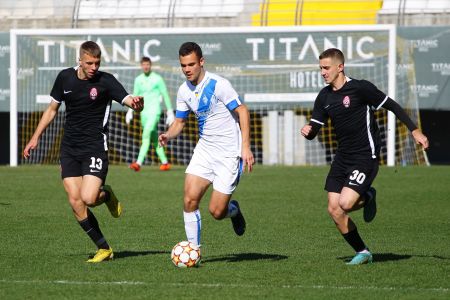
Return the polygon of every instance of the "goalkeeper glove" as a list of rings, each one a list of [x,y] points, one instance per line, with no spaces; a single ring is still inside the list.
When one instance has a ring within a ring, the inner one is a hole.
[[[126,119],[125,117],[126,124],[130,124],[130,123],[133,118],[133,110],[130,108],[129,108],[126,114]]]
[[[174,112],[171,110],[167,110],[166,115],[166,124],[169,126],[174,122],[175,118]]]

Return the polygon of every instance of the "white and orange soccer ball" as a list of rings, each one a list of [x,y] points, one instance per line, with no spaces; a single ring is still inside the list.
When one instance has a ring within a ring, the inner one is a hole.
[[[171,254],[171,259],[175,266],[182,268],[188,268],[198,266],[200,262],[201,258],[200,248],[196,245],[187,241],[183,241],[176,244],[173,248]]]

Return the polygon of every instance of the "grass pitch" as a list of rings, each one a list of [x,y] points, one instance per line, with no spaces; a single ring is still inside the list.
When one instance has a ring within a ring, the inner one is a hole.
[[[184,168],[179,166],[168,172],[160,172],[154,167],[145,167],[138,174],[122,166],[111,166],[107,180],[125,207],[121,219],[113,219],[104,205],[93,210],[108,241],[115,251],[114,261],[93,265],[85,263],[86,258],[95,251],[95,247],[77,223],[70,209],[59,175],[59,166],[24,166],[19,168],[0,167],[0,223],[1,235],[0,258],[0,299],[242,299],[255,298],[278,299],[355,299],[359,298],[450,299],[450,167],[415,167],[381,168],[374,185],[377,189],[378,215],[370,225],[363,222],[362,211],[351,213],[363,238],[374,253],[374,265],[348,266],[344,264],[354,253],[338,233],[327,213],[326,194],[322,187],[329,167],[270,167],[256,166],[252,174],[244,176],[234,196],[238,199],[247,221],[247,231],[243,237],[235,237],[230,220],[216,221],[207,213],[208,198],[202,199],[201,208],[203,222],[202,243],[202,266],[194,269],[177,269],[170,261],[170,250],[178,241],[185,240],[182,207]]]

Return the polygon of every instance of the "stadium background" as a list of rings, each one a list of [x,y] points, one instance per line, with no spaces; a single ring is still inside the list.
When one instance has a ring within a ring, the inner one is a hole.
[[[161,172],[155,167],[144,168],[139,172],[131,172],[124,163],[111,166],[107,179],[124,205],[124,217],[112,219],[104,205],[95,209],[103,231],[115,250],[114,262],[92,266],[84,263],[94,247],[75,222],[60,179],[59,168],[56,164],[10,166],[0,166],[0,225],[2,236],[0,251],[0,299],[243,299],[450,299],[450,244],[449,166],[434,166],[449,163],[449,112],[448,71],[449,59],[449,0],[353,1],[346,0],[324,1],[187,0],[135,1],[0,0],[0,129],[0,158],[3,164],[9,164],[9,29],[20,28],[170,28],[227,27],[246,26],[264,29],[282,25],[338,24],[396,24],[399,44],[398,54],[412,49],[414,62],[397,65],[397,75],[417,70],[417,84],[403,91],[417,97],[423,129],[431,139],[430,167],[410,166],[381,167],[375,183],[378,193],[378,214],[374,222],[366,225],[360,213],[351,214],[374,254],[375,264],[350,269],[343,263],[351,258],[352,250],[337,233],[327,213],[326,195],[322,188],[329,166],[309,167],[272,166],[256,165],[253,173],[245,177],[234,195],[245,212],[248,232],[237,239],[229,224],[218,222],[207,214],[208,201],[202,200],[203,232],[202,266],[198,269],[182,270],[174,267],[170,259],[170,248],[185,237],[181,211],[185,166],[174,166],[171,172]],[[18,75],[30,78],[34,70],[19,70]],[[92,14],[83,16],[90,5]]]
[[[0,137],[2,142],[0,146],[0,163],[8,165],[10,156],[9,137],[9,37],[8,30],[18,28],[171,28],[191,27],[194,33],[196,27],[278,26],[365,24],[382,24],[393,23],[397,25],[397,34],[401,41],[397,47],[397,53],[403,52],[404,48],[413,49],[413,61],[407,63],[397,62],[397,76],[414,68],[415,83],[404,87],[417,98],[422,128],[431,140],[431,147],[427,154],[431,164],[450,164],[450,139],[448,139],[450,110],[450,84],[450,60],[447,53],[450,33],[450,1],[395,0],[387,1],[358,1],[346,0],[324,1],[311,0],[295,1],[245,1],[241,0],[225,1],[220,0],[208,1],[159,1],[155,0],[143,1],[102,1],[98,0],[56,1],[43,0],[31,1],[20,1],[5,0],[0,3],[0,32],[0,64],[2,72],[0,76]],[[21,76],[26,76],[30,70],[19,70]],[[154,162],[155,158],[152,153],[148,158]]]

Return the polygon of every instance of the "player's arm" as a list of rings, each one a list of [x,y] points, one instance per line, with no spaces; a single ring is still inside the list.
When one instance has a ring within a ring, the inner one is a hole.
[[[158,141],[161,146],[166,146],[169,140],[176,138],[182,131],[184,127],[186,122],[185,118],[181,118],[177,117],[169,128],[166,132],[161,134],[158,138]]]
[[[309,123],[309,124],[304,125],[304,126],[301,130],[301,134],[306,138],[309,140],[310,140],[314,139],[324,124],[321,122],[314,119],[311,119]]]
[[[254,157],[250,147],[250,117],[248,109],[243,103],[237,107],[233,110],[238,114],[242,138],[242,152],[241,156],[244,166],[243,164],[244,170],[246,165],[249,172],[251,172],[253,168],[254,161]]]
[[[28,158],[31,154],[31,150],[34,150],[37,146],[40,138],[42,134],[49,125],[53,120],[55,117],[60,106],[60,103],[52,100],[51,102],[43,114],[33,135],[23,151],[24,158]]]
[[[382,105],[382,107],[394,113],[399,120],[406,125],[411,132],[417,144],[421,144],[425,150],[429,147],[429,142],[427,138],[409,117],[402,107],[398,103],[392,99],[386,96],[386,99]]]
[[[127,124],[130,124],[132,119],[133,119],[133,109],[131,108],[129,108],[126,114],[126,118],[125,119]],[[139,90],[139,86],[137,78],[137,76],[134,81],[133,91],[133,95],[140,95]]]
[[[161,77],[158,83],[158,88],[162,96],[167,110],[173,110],[172,105],[168,91],[166,85],[164,81]]]
[[[319,94],[315,101],[311,119],[310,120],[309,124],[304,125],[300,132],[303,136],[309,140],[310,140],[314,139],[320,130],[323,125],[325,124],[325,120],[327,119],[327,114],[323,107],[320,96],[320,92]]]
[[[187,119],[191,111],[190,107],[186,104],[184,95],[182,91],[182,87],[180,87],[177,94],[177,102],[176,117],[174,121],[170,126],[166,132],[158,136],[158,141],[161,146],[166,146],[169,140],[176,138],[180,134],[184,127]]]
[[[173,123],[175,119],[175,115],[173,111],[172,105],[168,91],[165,83],[162,77],[161,76],[158,84],[158,88],[163,98],[165,104],[166,110],[166,124],[170,126]]]
[[[127,106],[137,112],[141,112],[143,110],[144,106],[144,99],[142,96],[138,96],[128,95],[122,102],[122,104]]]
[[[144,97],[140,96],[129,95],[121,83],[111,74],[105,72],[105,76],[107,76],[107,80],[110,97],[123,105],[125,105],[131,108],[135,111],[139,112],[143,110],[144,104]],[[118,99],[123,99],[119,102]]]

